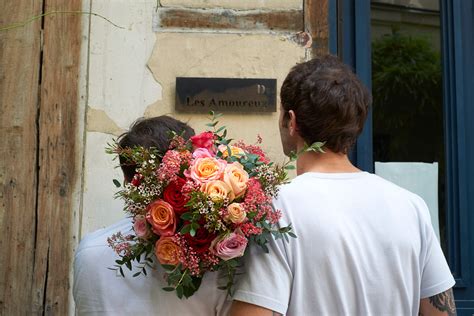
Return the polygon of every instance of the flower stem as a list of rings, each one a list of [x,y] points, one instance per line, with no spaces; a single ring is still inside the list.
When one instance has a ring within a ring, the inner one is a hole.
[[[184,276],[187,274],[188,270],[187,268],[183,273],[180,279],[176,285],[175,284],[175,289],[180,285],[183,280]]]

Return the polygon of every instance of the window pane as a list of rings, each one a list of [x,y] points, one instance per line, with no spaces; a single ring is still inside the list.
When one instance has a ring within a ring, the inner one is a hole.
[[[373,127],[374,157],[376,173],[422,196],[430,207],[433,226],[438,231],[442,246],[446,254],[445,221],[445,165],[442,94],[442,75],[440,53],[440,17],[438,0],[379,0],[371,2],[372,46],[372,81],[374,101],[373,106]]]

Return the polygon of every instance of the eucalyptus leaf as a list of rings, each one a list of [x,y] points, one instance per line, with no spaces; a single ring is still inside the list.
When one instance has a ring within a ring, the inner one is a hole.
[[[161,289],[165,290],[163,291],[171,292],[175,290],[175,288],[173,287],[165,287]]]
[[[173,265],[162,264],[161,266],[167,271],[173,271],[176,267]]]
[[[193,213],[191,212],[187,212],[183,214],[180,217],[181,219],[189,221],[192,220],[193,216]]]
[[[183,296],[184,292],[183,286],[180,285],[176,287],[176,292],[179,299],[180,297],[180,300]]]

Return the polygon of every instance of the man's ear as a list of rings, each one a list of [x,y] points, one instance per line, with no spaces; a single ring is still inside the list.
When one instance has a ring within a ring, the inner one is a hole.
[[[296,122],[296,116],[293,110],[291,110],[288,112],[289,118],[288,123],[288,127],[290,135],[291,136],[296,136],[298,130]]]

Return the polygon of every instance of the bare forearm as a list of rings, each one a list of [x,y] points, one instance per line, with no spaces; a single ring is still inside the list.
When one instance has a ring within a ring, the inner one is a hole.
[[[456,315],[456,309],[452,289],[446,291],[428,298],[422,299],[420,302],[420,308],[419,315],[428,316],[452,316]]]
[[[259,306],[239,301],[233,301],[230,313],[230,316],[245,316],[249,315],[256,316],[281,316],[281,314]]]

